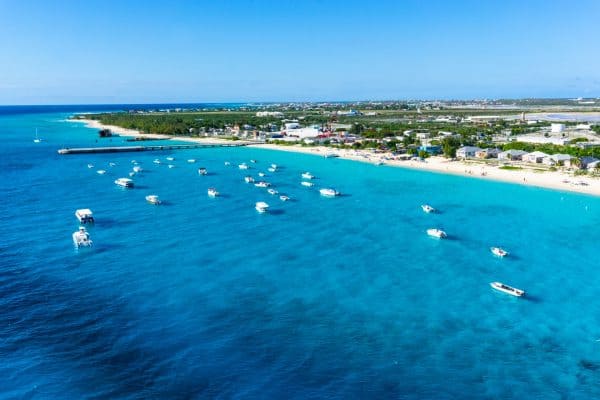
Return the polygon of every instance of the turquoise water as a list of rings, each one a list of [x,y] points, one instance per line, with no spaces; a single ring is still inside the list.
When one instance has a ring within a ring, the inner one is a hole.
[[[0,138],[4,152],[0,160],[0,251],[2,263],[0,270],[0,394],[2,398],[386,398],[421,399],[490,398],[587,399],[600,397],[600,307],[596,297],[600,283],[598,254],[600,209],[599,198],[506,184],[255,148],[190,150],[173,153],[141,153],[57,156],[57,148],[96,145],[96,131],[63,121],[67,113],[0,115]],[[95,247],[76,251],[70,235],[79,226],[73,214],[76,208],[92,208],[98,222],[89,228]],[[260,172],[292,201],[284,202],[243,181],[243,176]],[[134,178],[135,189],[118,189],[112,181],[130,171],[132,158],[141,162],[145,171]],[[526,290],[528,296],[520,300],[491,290],[489,282],[498,280]],[[315,188],[300,187],[300,173],[308,170],[318,177]],[[449,233],[447,241],[428,238],[425,229],[440,227]],[[318,187],[333,186],[344,194],[332,199],[320,197]],[[512,253],[506,260],[493,257],[488,248],[498,244]],[[255,201],[268,201],[272,212],[261,216],[253,209]],[[146,194],[158,194],[166,203],[157,207],[144,202]],[[426,202],[442,211],[428,216],[418,206]],[[223,195],[213,200],[205,192],[212,185]],[[36,126],[45,142],[33,144]],[[166,168],[168,155],[176,157],[174,169]],[[271,162],[281,166],[273,175],[266,171]],[[254,168],[247,172],[235,166],[244,161]],[[209,176],[198,176],[199,166],[207,167]],[[97,168],[108,170],[106,175],[95,174]],[[163,165],[151,163],[161,157]]]

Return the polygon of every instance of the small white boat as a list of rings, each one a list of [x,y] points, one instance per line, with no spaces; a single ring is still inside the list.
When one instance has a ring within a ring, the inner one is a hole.
[[[43,140],[40,138],[39,139],[37,127],[36,129],[36,133],[35,137],[33,141],[35,143],[39,143]]]
[[[115,183],[115,184],[122,187],[127,188],[133,188],[134,186],[134,184],[132,180],[128,178],[119,178],[113,182]]]
[[[425,205],[421,205],[422,210],[427,213],[432,213],[436,211],[433,207],[427,204],[423,204]]]
[[[276,168],[271,167],[267,169],[269,170],[268,171],[272,173],[276,171]]]
[[[161,204],[161,200],[160,200],[158,195],[148,195],[146,196],[145,197],[146,201],[151,204],[157,205]]]
[[[166,157],[166,160],[170,161],[174,161],[175,158],[170,156],[171,157]]]
[[[90,164],[92,163],[88,164],[87,163],[87,167],[90,169],[94,168],[94,164]]]
[[[279,197],[281,201],[286,201],[290,200],[290,197],[289,197],[285,195],[283,195],[279,196]]]
[[[92,211],[89,209],[79,209],[75,211],[75,215],[79,222],[83,224],[88,223],[93,223],[94,219]]]
[[[335,153],[328,153],[323,156],[326,158],[335,158],[339,157],[339,155]]]
[[[257,174],[261,177],[264,177],[265,175],[265,173],[261,172],[260,172]]]
[[[248,165],[244,163],[241,164],[239,164],[238,167],[240,170],[245,170],[249,169]]]
[[[253,183],[255,181],[253,177],[251,176],[246,176],[244,179],[246,183]]]
[[[138,173],[142,171],[143,170],[141,166],[135,165],[133,168],[133,172]]]
[[[106,170],[97,170],[97,173],[101,175],[105,174],[106,172]]]
[[[195,163],[196,161],[196,159],[188,159],[187,162],[190,163]]]
[[[264,181],[260,181],[254,184],[256,185],[254,186],[262,188],[266,188],[270,186],[270,183]]]
[[[169,164],[168,167],[170,169],[175,168],[175,165],[171,164]]]
[[[216,189],[211,187],[212,188],[208,188],[208,192],[207,190],[208,196],[212,197],[216,197],[220,194],[219,193]]]
[[[277,195],[278,193],[278,191],[276,189],[270,188],[266,191],[270,194],[273,195]]]
[[[525,291],[520,289],[515,288],[507,285],[500,282],[491,282],[490,285],[493,288],[497,290],[517,297],[521,297],[525,295]]]
[[[78,231],[77,231],[72,234],[72,238],[75,245],[75,246],[80,247],[88,247],[92,245],[92,242],[89,234],[83,226],[81,226]]]
[[[137,161],[135,160],[131,160],[132,165],[133,164],[137,164]]]
[[[251,159],[250,162],[252,163],[256,163],[257,161],[253,159]]]
[[[316,177],[314,176],[310,173],[308,172],[302,173],[302,178],[307,179],[313,179]]]
[[[260,213],[264,213],[268,211],[269,205],[265,202],[264,202],[260,201],[262,202],[257,202],[255,205],[255,209]]]
[[[319,191],[322,196],[328,197],[332,197],[339,196],[340,194],[339,192],[334,189],[330,188],[323,188],[319,190]]]
[[[446,232],[442,230],[434,228],[432,228],[427,230],[427,234],[430,236],[438,238],[446,238],[447,236]]]
[[[232,164],[228,161],[225,161],[224,164],[225,166],[229,166]]]
[[[207,175],[207,171],[206,168],[203,167],[198,169],[198,174],[201,175]]]
[[[154,161],[153,159],[153,163],[157,164],[161,164],[161,161],[159,159],[155,159]]]
[[[314,186],[314,183],[306,181],[302,181],[301,184],[302,185],[307,187],[311,187]]]
[[[498,247],[491,247],[490,250],[493,254],[499,257],[504,257],[508,255],[509,253],[503,249]]]
[[[109,165],[111,167],[115,167],[116,165],[116,163],[112,162],[110,162]]]
[[[132,177],[136,175],[136,173],[132,171],[130,173],[129,171],[129,176]]]
[[[279,167],[275,164],[271,164],[270,167],[275,170]]]

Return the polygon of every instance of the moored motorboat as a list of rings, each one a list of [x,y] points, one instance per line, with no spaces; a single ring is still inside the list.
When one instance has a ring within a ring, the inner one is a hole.
[[[269,206],[266,202],[262,202],[256,202],[255,205],[255,209],[260,213],[264,213],[268,211]]]
[[[131,177],[135,176],[136,174],[136,173],[132,171],[127,174]]]
[[[301,184],[302,185],[307,187],[311,187],[314,186],[314,183],[306,181],[302,181]]]
[[[251,163],[255,163],[258,162],[254,159],[251,159],[250,161]]]
[[[421,205],[422,210],[427,213],[432,213],[436,211],[433,207],[427,204],[422,204],[424,205]]]
[[[323,188],[319,190],[319,191],[322,196],[329,197],[333,197],[341,195],[339,194],[341,193],[335,190],[336,189],[328,188]]]
[[[286,201],[291,200],[289,199],[291,198],[286,195],[280,195],[279,197],[281,201]]]
[[[146,201],[151,204],[157,205],[161,204],[161,200],[160,200],[158,195],[148,195],[146,196],[145,197]]]
[[[225,161],[224,164],[225,166],[229,166],[232,164],[228,161]]]
[[[153,163],[157,164],[161,164],[161,161],[159,159],[155,159],[154,161],[153,159]]]
[[[261,177],[264,177],[266,174],[262,172],[260,172],[257,174]]]
[[[243,163],[242,163],[238,165],[238,168],[241,170],[245,170],[249,169],[249,166],[247,164]]]
[[[256,185],[254,186],[262,188],[266,188],[270,186],[271,186],[271,184],[265,181],[260,181],[254,184]]]
[[[142,171],[143,170],[141,166],[137,165],[136,164],[133,168],[133,172],[138,173]]]
[[[267,169],[269,170],[268,171],[272,173],[276,171],[276,168],[271,167]]]
[[[72,234],[72,238],[75,245],[75,246],[80,247],[88,247],[92,245],[92,241],[91,241],[89,233],[86,231],[85,227],[81,226],[78,231],[77,231]]]
[[[499,247],[491,247],[490,250],[493,254],[499,257],[504,257],[508,255],[509,253],[503,249]]]
[[[442,230],[435,228],[431,228],[427,230],[427,234],[430,236],[438,238],[446,238],[447,236],[446,232]]]
[[[115,167],[116,165],[117,164],[113,162],[109,162],[109,166],[111,167]]]
[[[208,188],[207,192],[208,196],[212,197],[216,197],[220,194],[219,193],[215,188],[211,187],[212,188]]]
[[[126,188],[133,188],[134,184],[132,180],[128,178],[118,178],[118,179],[114,181],[116,185]]]
[[[301,174],[302,178],[307,179],[313,179],[316,177],[309,172],[306,172]]]
[[[493,288],[497,290],[517,297],[521,297],[525,295],[525,291],[520,289],[515,288],[500,282],[491,282],[490,285]]]
[[[270,188],[266,191],[270,194],[273,195],[279,194],[278,193],[278,191],[276,189]]]
[[[198,169],[198,174],[201,175],[207,175],[207,169],[203,167],[202,167]]]
[[[190,163],[195,163],[196,161],[196,159],[188,159],[187,162]]]
[[[83,224],[88,223],[93,223],[94,219],[92,211],[89,209],[78,209],[75,211],[75,215],[79,222]]]
[[[168,167],[170,169],[175,168],[175,165],[171,164],[169,164]]]
[[[251,176],[246,176],[244,179],[246,183],[253,183],[255,181],[253,177]]]
[[[105,174],[106,172],[106,170],[97,170],[97,173],[101,175]]]
[[[326,158],[335,158],[339,157],[339,155],[335,153],[328,153],[323,156]]]
[[[166,156],[166,160],[170,161],[174,161],[175,158],[171,156],[167,157]]]
[[[273,163],[269,166],[273,169],[275,170],[279,167],[275,164]]]
[[[90,169],[94,168],[94,164],[89,163],[88,165],[87,163],[87,167]]]

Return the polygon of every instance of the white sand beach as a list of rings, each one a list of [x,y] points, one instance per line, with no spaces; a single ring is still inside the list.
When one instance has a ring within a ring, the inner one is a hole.
[[[479,179],[486,179],[507,182],[518,184],[600,196],[600,178],[588,176],[574,176],[572,172],[562,171],[541,171],[534,168],[524,168],[520,170],[508,170],[476,161],[452,161],[440,156],[430,157],[422,161],[402,160],[396,159],[389,153],[375,153],[369,150],[344,149],[328,147],[306,147],[299,145],[286,146],[271,144],[253,144],[253,146],[270,150],[296,152],[324,156],[328,154],[335,154],[340,158],[357,161],[403,168],[408,168],[457,175]],[[78,119],[69,121],[85,123],[87,127],[98,129],[110,129],[115,133],[125,136],[161,139],[169,138],[173,140],[197,143],[232,143],[228,140],[215,138],[193,138],[189,137],[146,134],[135,130],[101,124],[96,120]]]

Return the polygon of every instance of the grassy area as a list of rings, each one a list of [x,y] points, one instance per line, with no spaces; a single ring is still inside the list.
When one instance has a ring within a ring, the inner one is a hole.
[[[523,168],[518,166],[500,166],[499,169],[508,170],[523,170]]]

